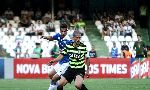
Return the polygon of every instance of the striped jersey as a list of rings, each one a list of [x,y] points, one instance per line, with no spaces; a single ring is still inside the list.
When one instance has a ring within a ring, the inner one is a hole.
[[[52,38],[53,38],[53,39],[58,41],[58,43],[60,50],[64,49],[64,48],[67,44],[71,44],[73,41],[69,38],[67,36],[63,38],[62,38],[60,33],[55,34]],[[66,57],[65,55],[63,59],[59,61],[60,64],[67,63],[69,62],[69,58],[66,54]]]
[[[80,43],[78,47],[74,47],[73,44],[74,43],[67,45],[66,46],[62,52],[61,55],[62,53],[65,57],[65,55],[69,55],[69,64],[71,68],[83,68],[85,65],[84,60],[86,56],[87,52],[86,45],[85,45],[82,43]]]

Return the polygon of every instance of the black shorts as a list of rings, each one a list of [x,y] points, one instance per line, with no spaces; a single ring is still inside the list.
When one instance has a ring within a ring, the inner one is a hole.
[[[70,83],[75,79],[77,75],[79,75],[83,78],[84,78],[85,72],[85,68],[84,67],[82,68],[76,69],[69,67],[68,68],[64,74],[62,76],[66,78],[66,80]]]

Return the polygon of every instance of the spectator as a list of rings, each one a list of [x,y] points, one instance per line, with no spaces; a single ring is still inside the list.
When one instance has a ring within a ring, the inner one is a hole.
[[[8,31],[7,29],[6,35],[9,35],[7,36],[12,35],[13,37],[14,34],[12,26],[12,24],[9,24]]]
[[[132,53],[130,52],[128,47],[125,47],[124,51],[123,49],[123,57],[126,58],[132,58]]]
[[[126,46],[126,41],[124,41],[122,47],[121,45],[121,49],[122,51],[126,49],[127,48],[129,48],[127,44]]]
[[[134,19],[130,16],[129,17],[128,22],[131,27],[132,25],[132,28],[135,28],[136,26]]]
[[[116,44],[117,43],[113,42],[113,47],[111,48],[110,55],[112,58],[117,58],[119,54],[118,53],[118,47],[117,49]]]
[[[34,12],[32,8],[30,8],[28,12],[29,17],[31,17],[31,19],[34,19]]]
[[[144,58],[144,52],[143,52],[145,48],[145,44],[142,40],[140,35],[136,36],[138,37],[138,41],[135,42],[133,48],[136,52],[136,58]]]
[[[126,25],[123,27],[125,32],[125,38],[127,36],[131,36],[132,38],[132,27],[128,24],[130,23],[126,22]]]
[[[40,43],[39,42],[35,43],[36,45],[36,46],[33,51],[33,53],[31,57],[34,58],[41,58],[42,56],[43,49],[41,47]]]
[[[37,23],[36,27],[35,25],[35,30],[37,31],[37,35],[43,35],[45,30],[44,26],[42,25],[42,21],[38,20]]]
[[[121,27],[117,30],[120,30],[118,32],[118,36],[124,36],[124,31],[122,23],[121,24],[120,22],[118,27]]]
[[[56,41],[54,45],[54,46],[51,51],[51,54],[53,58],[56,58],[59,54],[59,48],[56,44]]]
[[[22,51],[21,48],[22,50],[20,43],[21,42],[18,42],[16,47],[15,47],[14,51],[16,55],[15,57],[18,58],[22,57],[21,56]]]
[[[49,11],[46,13],[45,14],[42,19],[42,20],[44,24],[48,24],[48,23],[52,17],[51,12]]]
[[[47,25],[47,32],[50,32],[55,31],[55,27],[54,26],[55,24],[53,20],[51,18]]]
[[[29,27],[31,24],[31,17],[30,17],[27,15],[23,15],[23,17],[21,19],[19,24],[23,27]]]
[[[24,36],[22,33],[22,31],[18,31],[18,34],[15,38],[15,42],[16,42],[19,43],[17,42],[22,43],[23,42]]]
[[[24,54],[24,57],[27,58],[29,58],[30,57],[29,52],[28,48]]]
[[[9,20],[13,19],[14,13],[9,7],[4,13],[4,14],[8,20]]]
[[[150,46],[145,46],[144,51],[143,49],[144,57],[145,58],[147,58],[148,47]]]
[[[103,33],[104,26],[103,25],[101,22],[101,21],[98,20],[94,23],[97,24],[97,27],[100,33],[101,36]]]
[[[93,46],[91,51],[89,51],[89,54],[90,58],[94,58],[97,57],[97,54],[94,46]]]
[[[32,25],[29,27],[29,31],[25,34],[29,36],[33,36],[37,35],[37,32],[36,32],[34,24],[30,24]]]
[[[150,58],[150,46],[148,46],[147,49],[147,58]]]
[[[41,20],[42,16],[42,13],[40,9],[38,8],[36,12],[35,13],[35,20]]]
[[[28,10],[24,8],[24,9],[21,10],[21,18],[23,18],[23,17],[28,15]]]

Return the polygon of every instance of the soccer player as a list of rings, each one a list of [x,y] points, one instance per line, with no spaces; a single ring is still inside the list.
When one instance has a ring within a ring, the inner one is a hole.
[[[63,51],[62,51],[58,57],[53,60],[50,61],[49,64],[50,65],[55,62],[59,61],[60,60],[64,57],[69,55],[69,66],[65,73],[62,75],[60,80],[59,81],[58,83],[57,81],[58,86],[62,87],[63,86],[67,84],[68,82],[71,83],[74,79],[75,81],[75,87],[79,90],[88,90],[83,83],[83,81],[85,73],[85,64],[84,60],[86,59],[87,66],[87,72],[89,68],[90,63],[88,58],[87,60],[86,57],[87,52],[86,45],[84,45],[84,44],[80,42],[81,34],[77,29],[75,32],[74,30],[73,37],[73,41],[74,39],[73,43],[72,43],[68,45],[66,45],[66,46]]]
[[[51,80],[51,82],[48,90],[53,90],[54,86],[55,88],[55,82],[56,84],[57,80],[59,80],[61,75],[65,72],[69,65],[69,57],[68,56],[64,56],[54,67],[53,70],[51,70],[48,74],[48,75]],[[67,45],[65,44],[69,44],[73,41],[71,39],[67,38],[67,25],[63,24],[60,26],[60,33],[58,33],[53,36],[44,36],[40,37],[51,41],[53,40],[57,40],[58,42],[58,46],[59,44],[60,51]],[[57,90],[63,90],[63,88],[59,88],[58,86]]]

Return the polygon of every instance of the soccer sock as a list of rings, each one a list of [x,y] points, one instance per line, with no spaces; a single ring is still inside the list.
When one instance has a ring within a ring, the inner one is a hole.
[[[82,86],[80,90],[88,90],[84,84],[82,84]]]
[[[50,85],[48,90],[54,90],[55,87],[56,89],[56,82],[52,81],[51,80]]]
[[[63,87],[58,86],[57,89],[58,90],[63,90]]]
[[[57,81],[55,86],[57,87],[57,90],[63,90],[63,87],[61,86],[59,86],[59,81]]]

